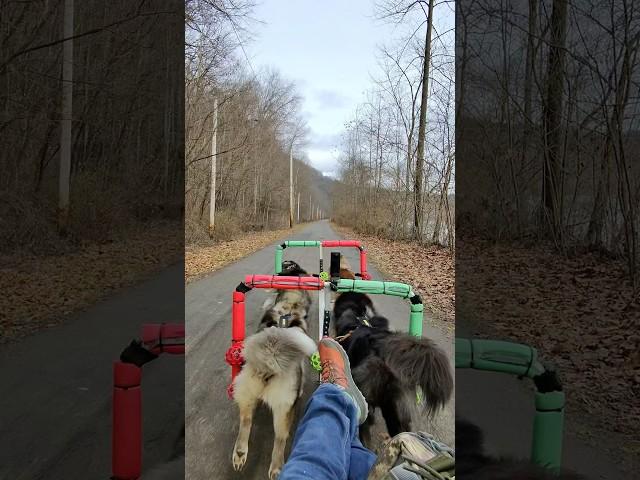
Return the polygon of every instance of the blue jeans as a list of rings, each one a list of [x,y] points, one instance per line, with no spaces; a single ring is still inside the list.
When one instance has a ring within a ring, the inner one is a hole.
[[[340,388],[328,383],[319,386],[309,400],[305,413],[296,430],[291,453],[280,475],[278,480],[366,480],[369,471],[376,460],[376,456],[362,445],[358,437],[358,412],[352,400],[346,396]]]

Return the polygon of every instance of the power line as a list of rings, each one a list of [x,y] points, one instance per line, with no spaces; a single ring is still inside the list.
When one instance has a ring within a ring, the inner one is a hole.
[[[253,77],[254,81],[257,77],[256,73],[250,60],[247,54],[242,41],[238,33],[235,25],[234,22],[231,22],[231,25],[234,32],[239,43],[239,45],[253,75]]]

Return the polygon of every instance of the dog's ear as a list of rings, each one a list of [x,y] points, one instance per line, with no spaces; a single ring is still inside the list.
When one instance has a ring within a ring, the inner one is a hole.
[[[271,296],[267,298],[263,304],[263,310],[267,310],[271,308],[275,303],[275,298]]]
[[[341,267],[340,270],[340,278],[343,279],[348,279],[355,280],[356,278],[353,272],[346,268]]]

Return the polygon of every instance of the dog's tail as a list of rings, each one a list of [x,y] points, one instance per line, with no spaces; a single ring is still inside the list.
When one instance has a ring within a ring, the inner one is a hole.
[[[383,356],[385,364],[390,368],[405,387],[411,390],[421,387],[424,398],[424,406],[428,415],[434,413],[445,405],[452,395],[454,382],[450,364],[444,351],[428,338],[422,337],[416,337],[402,333],[397,333],[388,337],[385,341]]]
[[[317,349],[315,342],[298,327],[286,328],[269,327],[251,336],[246,340],[244,349],[245,361],[247,365],[251,365],[254,369],[267,375],[277,375],[288,370],[305,357],[312,355]]]

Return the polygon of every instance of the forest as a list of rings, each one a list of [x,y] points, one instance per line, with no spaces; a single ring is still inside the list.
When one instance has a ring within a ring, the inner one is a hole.
[[[0,154],[0,247],[5,254],[19,250],[40,254],[58,253],[74,249],[83,243],[112,241],[131,231],[143,231],[149,223],[166,220],[180,222],[184,191],[183,156],[183,69],[175,67],[182,64],[182,34],[183,3],[170,0],[149,3],[120,0],[108,3],[97,1],[11,2],[3,0],[0,5],[0,135],[2,146]]]

